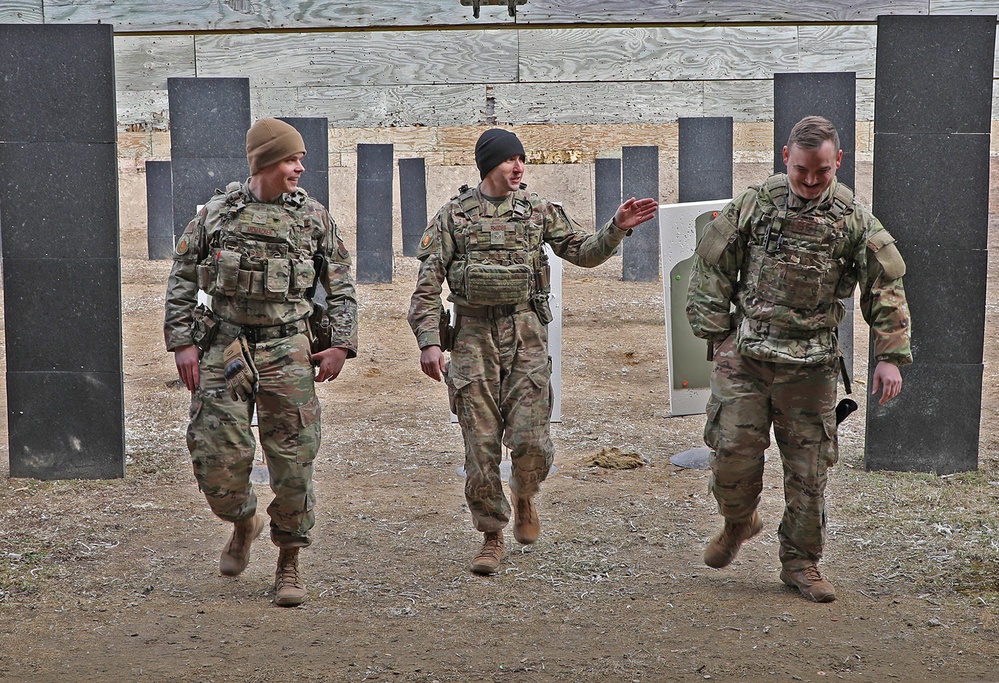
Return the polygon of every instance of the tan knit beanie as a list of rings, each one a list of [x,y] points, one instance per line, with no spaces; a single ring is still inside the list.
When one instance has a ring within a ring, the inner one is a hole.
[[[247,159],[251,174],[256,174],[266,167],[299,153],[306,154],[304,141],[300,133],[290,124],[275,118],[263,118],[256,121],[246,133],[246,147]]]

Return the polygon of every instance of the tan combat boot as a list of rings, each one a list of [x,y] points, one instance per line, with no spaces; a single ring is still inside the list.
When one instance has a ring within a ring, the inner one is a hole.
[[[275,577],[275,592],[274,603],[279,606],[288,607],[298,606],[304,602],[307,596],[305,585],[299,574],[298,567],[299,548],[280,548]]]
[[[532,544],[538,540],[541,530],[540,521],[532,497],[521,497],[514,493],[512,496],[514,512],[514,537],[521,544]]]
[[[254,515],[253,517],[234,523],[234,528],[231,537],[222,551],[219,563],[219,571],[226,576],[236,576],[243,572],[248,565],[250,548],[252,543],[260,534],[265,524],[264,516]]]
[[[490,575],[496,573],[503,558],[505,553],[505,547],[502,530],[494,532],[485,532],[483,545],[476,556],[473,559],[470,567],[472,572],[484,575]]]
[[[740,522],[732,522],[726,519],[722,531],[710,541],[704,553],[703,560],[707,566],[718,569],[728,566],[736,556],[742,544],[762,531],[763,525],[758,513],[755,510],[749,520]]]
[[[781,581],[787,585],[798,589],[802,595],[812,601],[822,603],[831,602],[836,599],[835,589],[831,583],[821,577],[817,566],[813,565],[799,570],[782,569],[780,576]]]

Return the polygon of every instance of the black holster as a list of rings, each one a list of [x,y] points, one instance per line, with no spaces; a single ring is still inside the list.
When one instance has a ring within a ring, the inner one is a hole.
[[[451,326],[451,320],[450,311],[442,308],[440,317],[439,328],[440,347],[442,351],[449,351],[453,349],[456,333],[456,328]]]
[[[194,345],[198,348],[200,357],[203,357],[209,350],[217,335],[219,327],[218,322],[215,318],[212,310],[203,304],[198,304],[193,312],[193,331],[192,336]]]
[[[311,353],[315,354],[328,349],[332,347],[332,326],[327,315],[325,306],[313,302],[313,311],[307,320],[308,334]]]

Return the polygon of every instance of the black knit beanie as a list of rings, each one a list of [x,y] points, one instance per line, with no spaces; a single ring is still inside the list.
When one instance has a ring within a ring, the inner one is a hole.
[[[501,163],[514,156],[520,155],[526,158],[524,147],[518,137],[513,133],[504,129],[494,128],[485,131],[479,138],[475,147],[475,159],[476,165],[480,172],[480,179],[484,179],[489,172]]]

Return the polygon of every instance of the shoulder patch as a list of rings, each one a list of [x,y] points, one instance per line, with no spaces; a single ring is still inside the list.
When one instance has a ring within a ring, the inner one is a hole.
[[[422,237],[420,244],[421,249],[427,249],[436,241],[436,231],[435,227],[432,223],[426,229]]]
[[[175,256],[183,256],[189,252],[192,246],[194,239],[194,230],[206,213],[206,209],[202,208],[199,212],[198,216],[189,223],[179,238],[175,246]]]
[[[338,228],[331,220],[331,227],[336,246],[337,255],[342,259],[348,259],[349,253],[343,241]]]

